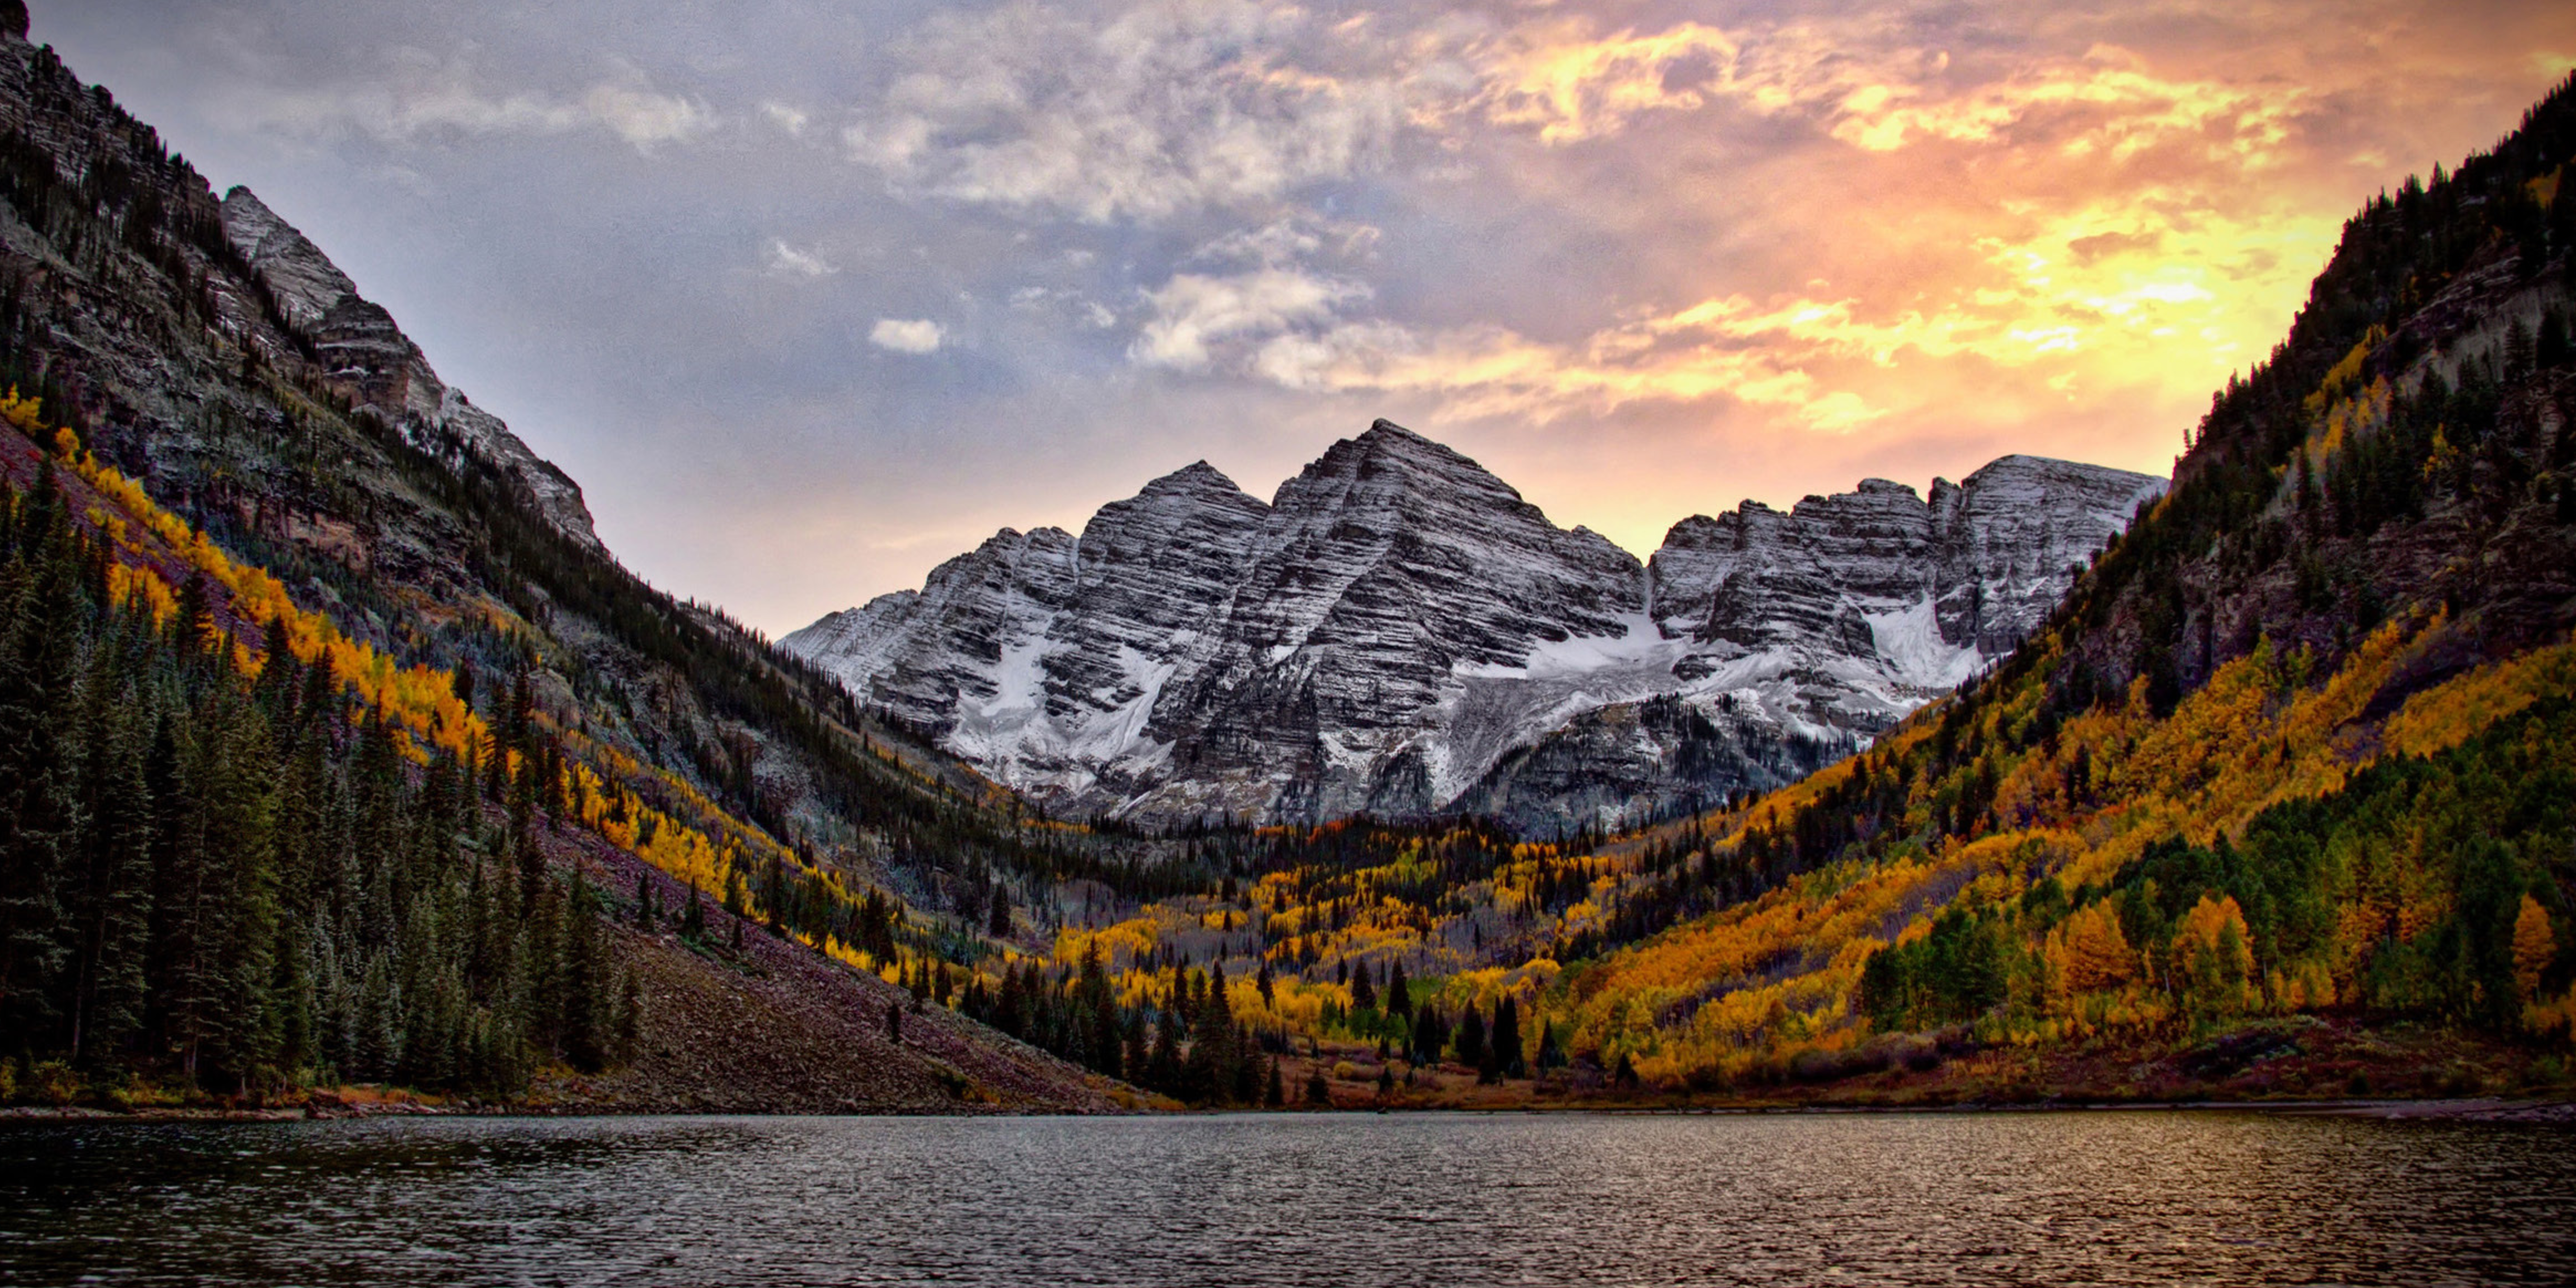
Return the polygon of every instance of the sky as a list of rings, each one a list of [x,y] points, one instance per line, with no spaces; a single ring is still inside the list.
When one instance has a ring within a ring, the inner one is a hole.
[[[1385,416],[1472,455],[1564,526],[1585,525],[1645,556],[1679,518],[1893,478],[1919,488],[2017,451],[2165,473],[2216,388],[2275,344],[2361,200],[2492,143],[2576,63],[2576,6],[2482,0],[2038,2],[1310,4],[1015,0],[564,4],[517,0],[34,0],[34,36],[160,131],[220,188],[246,183],[388,307],[441,373],[582,483],[602,537],[638,573],[776,634],[902,586],[1003,527],[1080,526],[1094,509],[1201,458],[1262,498],[1330,444]]]

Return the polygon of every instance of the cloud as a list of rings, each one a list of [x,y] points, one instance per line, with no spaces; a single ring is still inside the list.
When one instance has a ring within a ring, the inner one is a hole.
[[[773,239],[770,246],[770,264],[772,272],[812,278],[819,278],[837,273],[840,269],[816,253],[798,250],[782,240]]]
[[[1767,23],[1727,29],[1687,22],[1643,35],[1632,29],[1597,36],[1586,18],[1556,18],[1520,25],[1475,43],[1465,51],[1481,82],[1470,109],[1492,125],[1532,131],[1548,146],[1614,137],[1648,113],[1692,113],[1721,103],[1760,117],[1808,117],[1832,139],[1865,151],[1886,152],[1930,141],[1982,143],[2039,119],[2067,153],[2124,159],[2165,139],[2198,138],[2217,156],[2257,162],[2287,138],[2287,122],[2307,95],[2305,88],[2275,79],[2238,84],[2159,77],[2139,55],[2099,42],[2077,57],[2036,58],[1995,79],[1961,77],[1945,50],[1887,43],[1882,33],[1904,27],[1878,12],[1852,21]]]
[[[773,100],[762,102],[760,109],[763,115],[779,128],[792,136],[801,136],[810,119],[808,113],[787,104]]]
[[[599,128],[641,151],[704,134],[716,125],[716,118],[700,101],[655,91],[638,71],[623,67],[616,79],[598,82],[569,97],[528,90],[500,90],[489,87],[466,61],[405,47],[392,52],[389,66],[370,76],[282,91],[263,86],[236,96],[228,114],[240,125],[310,140],[360,135],[388,144],[407,145],[443,137],[561,134],[587,128]]]
[[[1233,275],[1178,274],[1145,297],[1153,313],[1129,349],[1130,359],[1140,365],[1192,370],[1207,369],[1217,356],[1210,346],[1221,346],[1250,354],[1254,344],[1300,327],[1329,322],[1337,305],[1369,296],[1365,285],[1288,268],[1266,268]]]
[[[939,17],[901,47],[903,69],[843,139],[851,159],[884,172],[901,189],[964,202],[1066,214],[1088,222],[1161,218],[1186,210],[1264,204],[1309,183],[1346,177],[1383,165],[1404,110],[1399,82],[1389,75],[1327,66],[1349,60],[1348,42],[1295,6],[1238,0],[1144,3],[1102,21],[1095,12],[1016,0],[984,15]]]
[[[1201,245],[1187,256],[1185,262],[1196,264],[1277,266],[1295,263],[1323,255],[1346,259],[1366,253],[1382,236],[1381,230],[1365,224],[1300,211],[1262,225],[1236,229]]]
[[[906,354],[926,354],[934,352],[942,346],[945,333],[943,328],[934,321],[881,318],[875,324],[869,335],[870,342],[878,347]]]
[[[1542,425],[1575,414],[1605,415],[1640,402],[1688,403],[1720,398],[1785,411],[1807,429],[1845,432],[1887,414],[1852,391],[1829,387],[1802,365],[1802,359],[1823,355],[1824,346],[1754,346],[1707,341],[1681,345],[1659,344],[1652,323],[1605,329],[1575,344],[1547,343],[1492,324],[1421,330],[1382,320],[1365,320],[1271,338],[1244,359],[1244,372],[1290,388],[1319,392],[1430,395],[1442,416],[1462,419],[1510,417]]]
[[[2277,84],[2229,85],[2203,80],[2169,80],[2150,73],[2127,51],[2098,45],[2081,60],[2045,66],[2009,80],[1934,99],[1921,85],[1874,83],[1853,88],[1834,108],[1833,137],[1868,151],[1890,151],[1919,141],[1986,142],[2033,119],[2053,114],[2065,118],[2054,130],[2056,147],[2071,156],[2124,160],[2170,139],[2193,139],[2209,159],[2261,165],[2288,138],[2288,122],[2308,93],[2299,86]]]
[[[580,99],[582,109],[593,120],[630,144],[644,150],[654,144],[689,138],[712,127],[713,119],[702,106],[683,98],[619,86],[603,84],[591,87]]]
[[[2171,365],[2178,348],[2207,360],[2252,356],[2275,322],[2243,298],[2249,281],[2268,289],[2293,283],[2331,242],[2332,220],[2266,222],[2156,214],[2185,203],[2177,193],[2150,192],[2144,202],[2108,198],[2043,222],[2024,235],[1985,237],[1973,249],[1977,270],[1952,275],[1935,300],[1905,308],[1857,296],[1725,294],[1667,311],[1646,311],[1567,342],[1545,342],[1499,324],[1423,328],[1385,319],[1331,317],[1332,308],[1365,292],[1321,300],[1294,294],[1303,311],[1235,308],[1232,294],[1191,278],[1187,314],[1249,319],[1233,330],[1261,337],[1226,356],[1234,373],[1303,391],[1431,396],[1443,416],[1551,423],[1574,415],[1611,416],[1632,405],[1731,402],[1778,415],[1805,430],[1842,434],[1896,417],[1938,412],[1968,370],[2033,372],[2022,383],[2060,390]],[[1207,365],[1209,353],[1189,349],[1192,365]],[[2168,239],[2188,246],[2190,255],[2169,254]]]
[[[1740,47],[1734,36],[1697,23],[1685,23],[1643,37],[1628,29],[1604,38],[1591,37],[1588,21],[1568,17],[1526,25],[1479,44],[1469,55],[1483,83],[1477,97],[1485,120],[1504,127],[1535,128],[1542,142],[1560,145],[1616,133],[1639,114],[1656,111],[1690,111],[1731,90]]]

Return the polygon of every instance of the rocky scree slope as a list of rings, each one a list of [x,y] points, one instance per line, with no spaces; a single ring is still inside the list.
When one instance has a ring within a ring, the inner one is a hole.
[[[1365,812],[1394,819],[1473,811],[1534,833],[1637,818],[1788,781],[1847,752],[2009,649],[2054,606],[2078,566],[2163,488],[2153,477],[2041,458],[2007,457],[1926,497],[1881,479],[1780,512],[1753,502],[1717,518],[1684,519],[1646,565],[1588,529],[1563,530],[1472,459],[1382,420],[1314,461],[1264,505],[1201,461],[1101,510],[1081,532],[1005,530],[907,590],[825,618],[780,642],[1001,780],[1062,810],[1166,821],[1221,815],[1303,823]]]

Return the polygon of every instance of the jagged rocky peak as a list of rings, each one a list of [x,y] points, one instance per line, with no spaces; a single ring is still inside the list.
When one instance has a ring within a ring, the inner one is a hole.
[[[1252,559],[1163,685],[1139,755],[1153,760],[1132,777],[1150,788],[1115,805],[1158,817],[1220,812],[1310,818],[1368,811],[1425,813],[1453,783],[1455,759],[1441,742],[1460,667],[1511,665],[1544,643],[1621,631],[1642,597],[1642,567],[1633,557],[1592,532],[1560,530],[1508,485],[1456,451],[1381,419],[1358,437],[1340,441],[1279,489],[1252,546]]]
[[[1461,454],[1381,418],[1357,438],[1338,442],[1278,491],[1251,587],[1267,610],[1256,616],[1278,628],[1268,636],[1248,630],[1245,643],[1296,648],[1312,638],[1346,642],[1420,631],[1448,649],[1448,661],[1499,662],[1516,659],[1532,641],[1618,630],[1619,618],[1642,604],[1641,566],[1634,556],[1587,529],[1560,530],[1513,488]]]
[[[1748,645],[1824,642],[1860,655],[1878,647],[1878,634],[1898,628],[1890,618],[1930,605],[1929,627],[1943,646],[1999,654],[2038,623],[2066,588],[2069,565],[2086,558],[2133,517],[2138,502],[2160,494],[2165,482],[2152,476],[2032,456],[2006,456],[1955,483],[1935,478],[1928,500],[1909,486],[1884,479],[1863,480],[1852,493],[1807,497],[1785,514],[1753,500],[1714,519],[1696,515],[1675,525],[1649,564],[1655,617],[1662,634]]]
[[[332,380],[359,407],[371,408],[405,430],[416,444],[440,453],[468,452],[525,490],[527,499],[559,530],[588,546],[600,546],[578,484],[557,467],[535,454],[500,419],[479,408],[436,376],[420,349],[400,329],[388,311],[360,295],[353,280],[303,234],[242,185],[228,191],[220,207],[226,238],[260,277],[288,321],[311,338]]]
[[[335,305],[358,294],[354,282],[307,237],[278,216],[246,186],[235,186],[227,192],[221,207],[226,238],[268,285],[288,320],[308,328],[319,324]]]
[[[1148,483],[1136,497],[1104,505],[1083,528],[1080,544],[1080,576],[1085,586],[1161,572],[1180,572],[1190,581],[1223,580],[1232,573],[1251,535],[1271,511],[1269,506],[1242,491],[1232,480],[1203,460]],[[1160,587],[1137,586],[1151,594]]]
[[[2162,478],[2037,456],[2011,455],[1994,461],[1964,479],[1950,499],[1936,483],[1934,509],[1940,513],[1946,500],[1953,507],[1941,515],[1945,566],[1938,615],[1942,639],[1957,644],[1971,644],[1989,656],[2001,656],[2030,634],[2054,607],[2072,580],[2071,566],[2088,559],[2134,519],[2142,503],[2161,496],[2168,485]]]
[[[1452,449],[1384,420],[1332,446],[1262,503],[1200,461],[1100,509],[1077,540],[1051,529],[1004,533],[933,572],[923,585],[826,618],[782,641],[1004,781],[1070,809],[1170,820],[1218,813],[1287,820],[1474,810],[1537,832],[1787,781],[1853,749],[1996,654],[2065,590],[2068,565],[2115,532],[2160,480],[2033,458],[2007,458],[1926,496],[1884,479],[1779,511],[1754,503],[1677,523],[1649,566],[1591,531],[1559,528],[1508,484]]]

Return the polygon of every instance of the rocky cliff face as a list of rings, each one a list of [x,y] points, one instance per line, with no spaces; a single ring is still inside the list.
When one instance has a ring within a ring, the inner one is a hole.
[[[264,205],[247,187],[235,186],[220,204],[223,234],[270,291],[286,321],[310,336],[333,380],[358,407],[372,409],[400,428],[413,443],[441,454],[471,453],[525,491],[525,500],[567,536],[595,549],[600,547],[578,485],[560,469],[535,454],[498,418],[471,405],[462,392],[446,386],[386,310],[359,295],[355,285],[315,244]]]
[[[1458,453],[1383,421],[1330,449],[1263,505],[1201,462],[1102,510],[1081,533],[1007,531],[935,571],[926,584],[826,618],[781,642],[1006,782],[1063,808],[1162,820],[1225,814],[1302,821],[1353,814],[1491,813],[1532,832],[1627,817],[1791,779],[1849,751],[2009,648],[2053,606],[2071,571],[2163,486],[2153,477],[2029,457],[2008,457],[1925,497],[1882,479],[1781,512],[1753,503],[1719,517],[1683,520],[1647,565],[1592,532],[1559,529],[1503,482]]]
[[[1645,673],[1627,682],[1654,689],[1652,701],[1607,701],[1551,730],[1529,730],[1457,803],[1463,810],[1500,816],[1526,829],[1567,828],[1595,817],[1658,812],[1786,784],[1845,754],[2011,650],[2059,602],[2078,567],[2165,485],[2151,476],[2029,456],[2007,456],[1954,483],[1935,479],[1928,500],[1903,484],[1872,478],[1851,493],[1807,498],[1785,513],[1753,501],[1714,519],[1698,515],[1676,524],[1649,563],[1653,636],[1638,652]]]

